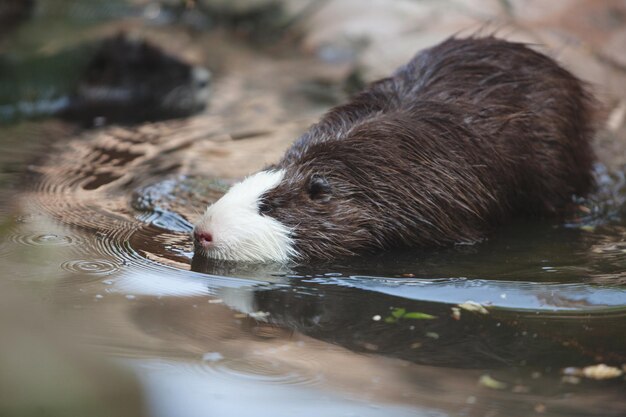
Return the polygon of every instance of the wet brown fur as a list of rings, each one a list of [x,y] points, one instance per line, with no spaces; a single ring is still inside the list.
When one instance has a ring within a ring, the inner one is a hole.
[[[591,170],[594,158],[590,143],[593,132],[594,101],[579,80],[552,60],[522,44],[486,37],[448,40],[422,52],[391,76],[373,83],[350,102],[331,110],[295,142],[275,168],[287,170],[282,183],[262,197],[266,214],[293,228],[295,245],[303,258],[332,258],[399,246],[427,247],[476,242],[482,239],[496,226],[516,216],[560,216],[576,195],[585,195],[593,185]],[[311,197],[312,176],[325,178],[329,187]]]

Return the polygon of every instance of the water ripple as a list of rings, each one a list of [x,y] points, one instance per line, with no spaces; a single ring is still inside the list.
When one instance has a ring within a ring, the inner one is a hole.
[[[18,233],[11,236],[12,241],[19,244],[31,246],[67,246],[80,245],[84,243],[80,237],[75,235],[66,235],[55,233],[44,233],[20,234]]]
[[[291,361],[284,361],[274,357],[266,357],[254,355],[240,358],[213,360],[204,360],[201,365],[207,370],[232,378],[243,379],[266,384],[293,385],[312,385],[320,383],[321,379],[321,375],[314,370],[310,363],[304,362],[300,363]]]
[[[112,274],[119,270],[119,266],[115,263],[104,259],[97,259],[93,260],[72,260],[64,262],[60,267],[68,272],[103,276]]]

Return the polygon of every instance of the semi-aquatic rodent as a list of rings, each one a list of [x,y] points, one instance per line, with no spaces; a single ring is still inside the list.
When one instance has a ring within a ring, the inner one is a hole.
[[[196,251],[210,258],[240,261],[278,261],[322,259],[372,252],[400,246],[429,247],[481,241],[495,227],[517,216],[562,216],[575,195],[584,196],[593,185],[592,168],[594,157],[590,142],[593,134],[594,100],[582,82],[550,58],[524,45],[491,37],[452,38],[423,51],[389,77],[373,83],[346,104],[333,108],[295,142],[279,162],[237,183],[200,218],[194,229]]]

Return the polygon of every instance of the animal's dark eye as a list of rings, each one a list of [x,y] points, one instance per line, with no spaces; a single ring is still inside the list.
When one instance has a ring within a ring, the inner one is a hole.
[[[261,215],[264,215],[270,213],[272,210],[272,208],[268,201],[265,199],[261,199],[259,202],[258,206],[258,210]]]
[[[331,196],[331,188],[330,184],[327,179],[322,176],[318,175],[313,175],[309,182],[308,189],[309,197],[314,200],[323,201],[328,201]]]

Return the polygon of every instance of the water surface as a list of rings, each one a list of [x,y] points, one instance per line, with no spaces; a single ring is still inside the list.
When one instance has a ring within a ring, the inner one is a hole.
[[[190,231],[195,218],[249,167],[239,161],[256,158],[255,150],[276,146],[275,155],[288,141],[274,138],[304,129],[326,106],[303,96],[298,87],[310,82],[310,60],[300,57],[268,59],[253,71],[244,69],[259,61],[256,55],[243,51],[234,70],[217,82],[213,108],[194,118],[128,127],[111,126],[89,131],[53,120],[25,121],[0,128],[0,190],[2,282],[31,302],[6,305],[13,324],[1,330],[10,338],[23,324],[17,317],[33,315],[35,323],[52,322],[76,349],[130,372],[139,383],[147,416],[289,416],[293,415],[374,416],[527,416],[533,413],[556,416],[625,416],[624,376],[604,381],[562,375],[564,369],[603,363],[620,368],[626,363],[626,182],[624,169],[597,167],[599,189],[566,224],[540,221],[514,223],[481,244],[436,251],[405,250],[323,264],[295,265],[243,265],[194,259]],[[260,71],[278,77],[271,87],[256,77]]]

